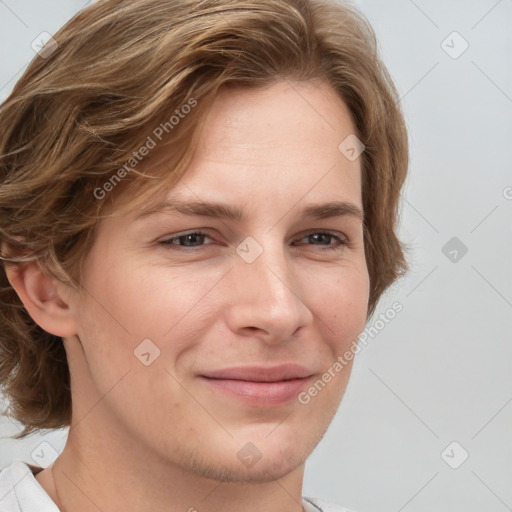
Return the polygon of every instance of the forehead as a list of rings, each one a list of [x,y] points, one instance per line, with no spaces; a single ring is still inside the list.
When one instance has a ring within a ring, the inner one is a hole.
[[[326,83],[320,80],[296,82],[282,80],[259,89],[238,88],[226,88],[221,91],[210,109],[198,150],[198,156],[203,156],[206,152],[211,159],[223,154],[226,149],[230,149],[233,157],[238,157],[242,163],[256,156],[259,161],[268,148],[282,148],[282,156],[287,157],[286,149],[293,149],[294,153],[310,158],[313,153],[327,152],[333,155],[342,139],[356,131],[348,107],[334,90]]]
[[[242,194],[250,184],[252,193],[264,195],[271,193],[275,199],[309,188],[311,196],[320,191],[324,194],[329,191],[336,193],[343,189],[350,195],[360,195],[360,159],[351,162],[339,150],[340,143],[355,131],[351,116],[345,104],[331,88],[322,82],[310,82],[292,83],[283,81],[262,89],[252,90],[244,89],[226,90],[221,93],[212,107],[206,120],[195,156],[182,181],[190,188],[201,187],[201,193],[212,196],[229,188]],[[186,186],[180,192],[187,193]]]
[[[193,159],[177,184],[156,194],[159,202],[167,195],[179,196],[182,201],[197,201],[234,202],[255,201],[288,202],[292,199],[298,200],[307,193],[309,200],[338,200],[348,199],[361,206],[360,158],[350,162],[339,150],[340,143],[356,131],[348,107],[330,86],[321,81],[299,82],[280,81],[263,88],[254,89],[233,87],[222,89],[208,111]],[[155,206],[152,201],[142,212]]]

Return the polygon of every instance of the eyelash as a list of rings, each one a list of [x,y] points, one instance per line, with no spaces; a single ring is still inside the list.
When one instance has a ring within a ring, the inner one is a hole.
[[[199,230],[174,236],[160,242],[163,245],[168,249],[175,250],[193,250],[199,247],[203,247],[204,244],[196,246],[186,246],[174,243],[172,242],[192,235],[210,238],[207,234]],[[349,240],[342,236],[326,231],[310,232],[300,239],[300,240],[315,235],[322,235],[331,237],[339,244],[335,246],[324,246],[321,244],[317,244],[321,247],[325,247],[321,250],[338,250],[344,248],[345,246],[349,246]]]

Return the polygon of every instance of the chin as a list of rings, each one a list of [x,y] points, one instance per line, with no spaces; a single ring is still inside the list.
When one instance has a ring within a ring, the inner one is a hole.
[[[273,440],[270,435],[267,439],[252,437],[253,441],[246,441],[247,437],[234,439],[228,443],[212,442],[211,446],[197,446],[194,451],[189,450],[174,461],[182,470],[204,478],[220,482],[243,483],[254,484],[271,482],[282,478],[303,466],[307,458],[318,442],[321,436],[314,439],[305,440],[297,437],[285,439],[277,434]]]
[[[238,461],[235,463],[231,460],[224,465],[218,462],[210,463],[203,458],[199,460],[196,459],[188,469],[195,474],[218,482],[255,484],[272,482],[281,479],[303,465],[305,461],[305,457],[301,457],[295,452],[292,458],[284,459],[280,457],[263,457],[252,466],[248,467]]]

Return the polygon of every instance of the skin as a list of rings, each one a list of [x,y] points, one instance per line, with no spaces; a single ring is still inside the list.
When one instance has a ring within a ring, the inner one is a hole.
[[[339,143],[356,131],[346,106],[328,85],[318,82],[289,83],[281,81],[259,90],[234,89],[220,93],[210,112],[195,157],[182,180],[168,194],[183,201],[216,201],[243,208],[245,216],[239,221],[165,211],[136,221],[137,211],[103,220],[84,266],[84,293],[78,294],[42,273],[36,263],[9,269],[9,278],[34,320],[45,330],[63,337],[71,373],[73,416],[66,447],[53,465],[35,477],[62,510],[76,512],[129,510],[133,512],[216,511],[300,511],[304,463],[328,427],[344,393],[350,373],[350,363],[306,405],[294,398],[278,405],[250,405],[223,392],[200,377],[204,372],[242,365],[269,366],[292,362],[306,367],[312,376],[303,389],[307,389],[347,350],[365,326],[369,287],[361,218],[351,215],[320,219],[299,216],[302,207],[343,200],[362,209],[360,158],[350,163],[338,150]],[[147,367],[133,353],[143,339],[151,339],[161,354]],[[250,235],[264,251],[250,264],[234,249]],[[250,441],[262,456],[251,468],[245,465],[236,454]],[[208,235],[184,248],[191,238],[169,239],[197,229]],[[348,240],[348,245],[340,245],[334,237],[317,235],[325,230]]]

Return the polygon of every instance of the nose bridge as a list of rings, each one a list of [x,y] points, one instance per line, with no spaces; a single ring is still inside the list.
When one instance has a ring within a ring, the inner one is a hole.
[[[255,328],[265,332],[268,338],[283,339],[290,336],[311,317],[311,313],[299,295],[299,282],[295,279],[294,274],[290,267],[283,243],[278,243],[268,236],[265,241],[260,243],[253,240],[245,240],[237,249],[238,257],[235,261],[234,275],[236,291],[231,311],[232,329],[251,328],[252,333]]]
[[[253,261],[246,259],[241,255],[241,246],[236,250],[243,261],[238,261],[239,273],[247,283],[252,283],[255,291],[258,291],[263,294],[268,293],[269,300],[286,299],[291,290],[289,286],[293,286],[293,280],[286,257],[285,250],[282,244],[277,244],[271,237],[267,237],[267,240],[261,242],[260,249],[254,246],[256,242],[248,241]]]

